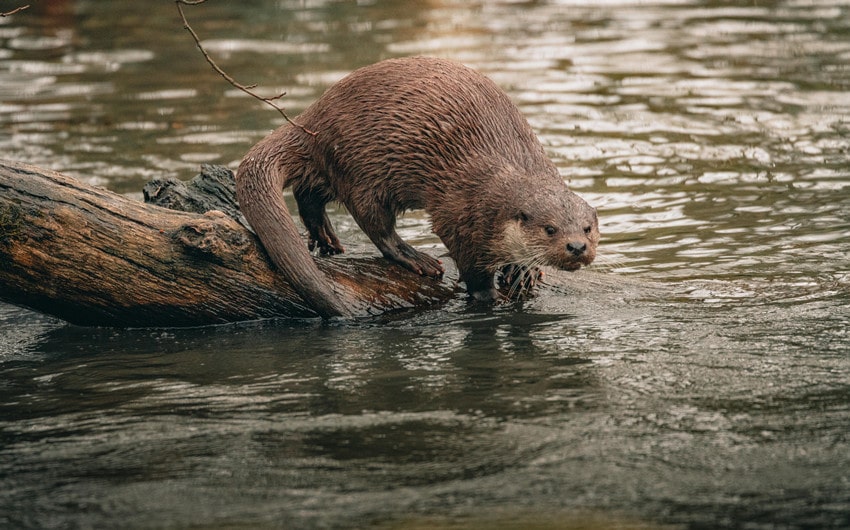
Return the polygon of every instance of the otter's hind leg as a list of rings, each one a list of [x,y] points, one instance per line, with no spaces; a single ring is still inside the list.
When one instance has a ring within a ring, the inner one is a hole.
[[[333,255],[343,253],[344,248],[335,233],[327,215],[325,208],[328,201],[321,193],[296,192],[295,196],[299,209],[299,214],[309,234],[308,247],[311,252],[318,248],[321,255]]]
[[[393,260],[410,270],[424,276],[438,278],[442,277],[444,270],[441,261],[427,254],[416,250],[403,240],[397,233],[395,229],[395,218],[390,208],[379,208],[365,215],[362,211],[356,211],[349,207],[350,212],[363,230],[386,258]]]

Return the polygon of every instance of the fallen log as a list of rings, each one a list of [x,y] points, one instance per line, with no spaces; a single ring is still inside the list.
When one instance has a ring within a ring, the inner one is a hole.
[[[195,212],[178,211],[136,201],[55,172],[20,163],[0,161],[0,299],[53,315],[74,324],[125,327],[206,325],[269,318],[312,318],[316,316],[272,266],[260,244],[239,214],[232,186],[232,173],[219,167],[217,181],[198,179],[186,186],[178,181],[154,181],[144,188],[146,199]],[[317,258],[320,269],[331,278],[336,289],[347,290],[357,299],[353,312],[366,316],[403,308],[423,307],[444,301],[456,295],[453,280],[428,280],[382,258]]]

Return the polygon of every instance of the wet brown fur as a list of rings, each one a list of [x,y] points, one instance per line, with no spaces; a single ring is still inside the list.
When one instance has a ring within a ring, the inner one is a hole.
[[[513,264],[531,268],[544,264],[571,270],[592,262],[599,236],[595,210],[573,192],[569,191],[524,117],[501,89],[485,76],[454,61],[420,57],[383,61],[356,71],[336,84],[298,117],[297,122],[317,134],[313,136],[292,125],[283,125],[253,147],[242,162],[237,173],[237,192],[241,207],[274,261],[305,299],[324,316],[347,314],[346,305],[314,264],[283,204],[282,189],[291,186],[310,237],[310,247],[332,255],[343,250],[325,214],[325,205],[334,199],[342,203],[384,255],[426,276],[442,275],[440,262],[409,247],[395,232],[395,218],[406,210],[424,208],[431,216],[433,230],[448,248],[470,293],[481,298],[494,297],[493,275],[502,266]],[[508,222],[525,234],[526,248],[504,238]]]

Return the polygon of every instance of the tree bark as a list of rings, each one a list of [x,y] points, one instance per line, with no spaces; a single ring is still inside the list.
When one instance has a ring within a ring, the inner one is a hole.
[[[150,204],[144,204],[43,168],[0,160],[0,299],[47,313],[75,324],[132,327],[157,326],[196,326],[276,317],[311,318],[316,316],[285,280],[276,273],[257,239],[241,219],[232,186],[232,173],[223,168],[205,168],[206,173],[220,173],[212,179],[199,177],[187,185],[174,180],[154,181],[145,187],[146,199],[195,212],[177,211]],[[337,258],[317,258],[320,269],[331,278],[335,289],[349,290],[359,302],[353,310],[362,315],[376,314],[396,309],[420,307],[443,302],[456,294],[452,280],[431,281],[381,258]]]

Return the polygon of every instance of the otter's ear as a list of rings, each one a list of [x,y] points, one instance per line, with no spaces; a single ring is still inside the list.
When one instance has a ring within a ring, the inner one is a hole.
[[[529,216],[523,211],[519,211],[516,216],[517,221],[526,222],[529,220]]]

